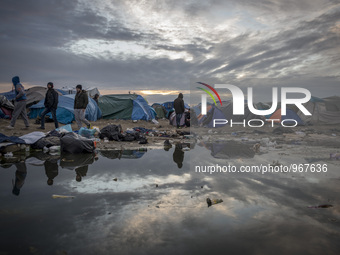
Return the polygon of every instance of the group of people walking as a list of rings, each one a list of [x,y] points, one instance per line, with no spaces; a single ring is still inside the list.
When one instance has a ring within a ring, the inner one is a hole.
[[[20,82],[20,77],[16,76],[12,78],[12,82],[15,90],[14,108],[10,125],[6,128],[10,129],[14,129],[15,124],[18,117],[21,116],[24,122],[25,126],[23,129],[29,129],[30,126],[26,110],[26,103],[27,97],[23,86]],[[37,129],[45,129],[45,114],[51,113],[55,125],[55,129],[59,127],[57,116],[58,98],[58,92],[54,88],[53,82],[47,82],[47,90],[44,103],[45,108],[41,114],[41,126]],[[89,129],[91,126],[90,122],[85,118],[85,114],[86,108],[88,104],[88,96],[86,91],[82,89],[82,85],[76,85],[76,92],[74,104],[74,111],[75,119],[79,129],[81,128],[83,122]]]
[[[30,126],[26,110],[26,103],[27,97],[23,86],[20,82],[20,78],[16,76],[12,78],[12,82],[15,90],[14,109],[12,114],[12,118],[9,126],[6,127],[9,129],[14,129],[15,124],[18,117],[21,116],[24,122],[25,126],[23,129],[27,130]],[[57,116],[58,98],[58,92],[54,88],[54,84],[51,82],[47,82],[47,90],[45,98],[44,103],[45,108],[41,114],[41,126],[37,128],[45,130],[45,118],[46,114],[51,113],[55,125],[55,129],[59,127]],[[88,129],[91,127],[90,122],[85,118],[85,114],[86,108],[88,104],[88,96],[86,91],[82,89],[82,85],[78,84],[76,87],[76,93],[74,103],[74,114],[79,130],[84,122]],[[186,114],[184,126],[190,126],[190,112],[185,112],[183,97],[183,93],[179,93],[178,98],[174,102],[174,107],[176,114],[176,120],[177,128],[181,127],[180,123],[182,118],[182,114]],[[97,103],[99,95],[95,95],[95,99]]]

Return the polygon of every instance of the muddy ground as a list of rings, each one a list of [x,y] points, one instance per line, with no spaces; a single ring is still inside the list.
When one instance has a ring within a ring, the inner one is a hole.
[[[168,120],[159,120],[159,125],[148,121],[140,121],[134,122],[130,120],[104,120],[102,119],[95,122],[91,122],[92,125],[100,129],[110,124],[121,125],[124,132],[129,128],[137,127],[141,127],[154,130],[160,133],[165,132],[169,137],[165,137],[153,136],[147,136],[148,144],[139,145],[138,141],[128,142],[121,142],[113,141],[105,142],[102,140],[96,144],[99,150],[118,149],[133,149],[144,148],[155,149],[164,147],[164,141],[168,139],[172,144],[176,143],[214,142],[221,142],[229,140],[240,141],[250,145],[262,142],[270,143],[266,145],[280,148],[283,144],[289,144],[311,146],[322,146],[336,149],[340,149],[340,127],[337,125],[326,125],[302,126],[291,128],[284,128],[277,125],[273,127],[269,125],[259,128],[243,127],[237,126],[233,127],[227,126],[220,128],[187,128],[177,129],[169,124]],[[2,119],[0,123],[0,132],[8,136],[20,136],[35,131],[43,131],[36,128],[41,125],[35,124],[35,120],[30,120],[31,125],[29,130],[21,130],[24,126],[23,120],[18,119],[14,130],[9,130],[5,127],[9,125],[9,120]],[[44,132],[48,132],[54,129],[54,123],[46,123]],[[181,135],[181,132],[191,132],[192,135],[188,137]],[[72,126],[73,131],[77,129],[77,125],[73,121]]]

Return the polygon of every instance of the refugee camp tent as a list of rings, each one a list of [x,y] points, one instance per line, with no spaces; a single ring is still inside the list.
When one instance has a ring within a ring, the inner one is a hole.
[[[58,90],[64,94],[75,94],[77,93],[76,88],[76,86],[73,87],[65,86]],[[98,88],[94,87],[84,87],[83,85],[83,89],[86,91],[87,91],[88,94],[92,99],[96,94],[100,95]]]
[[[14,106],[12,102],[7,99],[4,95],[0,95],[0,107],[2,107],[13,110],[14,108]]]
[[[142,96],[134,94],[113,94],[109,95],[104,95],[99,98],[99,106],[102,112],[103,119],[121,119],[144,120],[150,120],[155,119],[155,113]]]
[[[279,123],[284,120],[292,119],[295,120],[298,125],[304,125],[304,123],[301,119],[294,111],[290,109],[286,109],[286,115],[281,115],[281,109],[277,109],[270,117],[269,120],[271,120],[275,123]],[[287,125],[293,125],[296,123],[293,121],[285,121],[284,124]]]
[[[253,114],[250,110],[246,102],[245,101],[244,108],[244,114],[242,115],[234,115],[233,112],[233,104],[231,100],[227,101],[222,101],[222,106],[218,104],[217,106],[223,113],[228,121],[233,120],[233,122],[243,122],[243,120],[248,121],[252,119],[264,119],[261,116]]]
[[[169,121],[170,125],[177,126],[176,115],[177,114],[173,111],[172,111],[169,117]],[[181,119],[180,118],[180,122],[179,126],[185,126],[185,117],[186,117],[185,113],[183,113]],[[189,109],[185,109],[185,112],[189,111],[187,110]]]
[[[213,123],[214,119],[226,119],[226,117],[222,111],[219,108],[212,104],[208,105],[207,106],[207,113],[206,115],[202,115],[201,113],[197,115],[198,123],[200,126],[209,127],[209,128],[214,127]],[[226,124],[218,124],[214,126],[217,127],[221,127],[225,125]],[[197,107],[194,108],[194,109],[195,110]]]
[[[312,97],[310,101],[304,104],[305,108],[313,115],[310,116],[306,115],[299,110],[297,111],[297,115],[307,124],[340,124],[340,97],[335,96],[322,99],[314,97]]]
[[[14,106],[4,95],[0,95],[0,118],[5,118],[7,119],[12,117],[12,112],[14,108]]]
[[[26,89],[25,90],[26,96],[27,98],[26,103],[26,107],[29,107],[37,103],[41,100],[44,99],[47,91],[47,87],[37,86],[36,86]],[[4,95],[7,99],[11,101],[15,99],[16,95],[15,91],[13,90],[11,91],[0,94],[3,95]],[[59,95],[63,95],[57,90],[55,91],[57,91]]]
[[[169,113],[169,111],[173,111],[174,107],[174,101],[167,101],[169,102],[165,102],[161,104],[161,105],[165,107],[165,108]],[[187,109],[188,109],[190,108],[188,104],[184,103],[184,107]]]
[[[26,103],[26,107],[29,107],[37,103],[41,100],[45,98],[47,90],[47,87],[37,86],[33,87],[32,87],[26,90],[26,95],[27,99]],[[56,90],[59,96],[62,95],[61,93]]]
[[[63,124],[70,124],[74,119],[74,102],[75,96],[76,95],[73,94],[69,95],[59,96],[59,99],[57,111],[57,121]],[[85,114],[86,119],[90,120],[91,121],[95,121],[101,117],[101,112],[97,104],[93,99],[89,97],[89,101]],[[44,109],[44,99],[38,103],[30,107],[29,119],[30,118],[36,118],[41,115],[41,114]],[[51,117],[51,115],[49,112],[49,116]]]
[[[156,114],[156,117],[159,119],[166,118],[167,112],[167,111],[163,105],[156,103],[154,103],[151,107],[155,110]]]

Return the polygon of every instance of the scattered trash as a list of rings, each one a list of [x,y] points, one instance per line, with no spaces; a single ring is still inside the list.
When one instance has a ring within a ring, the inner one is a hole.
[[[236,132],[232,132],[231,135],[236,136],[239,134]]]
[[[307,206],[307,208],[329,208],[333,207],[333,205],[327,204],[322,204],[324,205],[311,206]]]
[[[262,138],[261,141],[261,145],[265,147],[276,147],[277,144],[276,141],[272,142],[271,143],[270,138]]]
[[[339,160],[340,158],[340,153],[331,153],[330,155],[330,159],[334,159]]]
[[[151,123],[158,124],[160,123],[155,119],[150,120],[153,122]]]
[[[273,167],[280,166],[283,164],[279,163],[278,159],[277,161],[273,161],[273,163],[269,165]]]
[[[141,138],[140,139],[139,144],[147,144],[148,143],[147,138],[143,137]]]
[[[115,181],[116,181],[119,179],[117,178],[112,179]]]
[[[91,129],[89,129],[85,127],[81,127],[79,130],[78,134],[82,136],[87,138],[91,138],[95,136],[96,133],[100,133],[100,131],[98,127],[94,127]]]
[[[43,146],[43,152],[45,153],[49,153],[47,152],[52,153],[59,153],[61,149],[61,147],[59,146],[53,146],[49,147],[45,146],[44,148]]]
[[[337,136],[337,135],[333,133],[332,136],[335,136],[333,137]]]
[[[206,199],[208,206],[209,207],[216,204],[222,203],[224,201],[221,199],[212,199],[212,200],[209,198]]]
[[[294,133],[300,136],[305,136],[306,134],[304,132],[300,131],[297,131]]]
[[[211,130],[212,129],[208,130],[208,134],[212,134],[214,132]]]
[[[75,196],[71,196],[59,195],[52,195],[52,198],[56,199],[57,198],[73,198],[71,199],[75,198]]]
[[[13,153],[12,152],[8,152],[5,154],[4,155],[6,158],[13,157]]]
[[[260,151],[260,147],[261,147],[260,143],[257,143],[253,146],[253,151],[254,149],[255,153],[259,153]]]
[[[95,145],[93,141],[74,133],[67,133],[60,139],[61,145],[61,151],[63,151],[71,153],[92,153],[95,149]]]
[[[72,129],[71,124],[67,124],[69,125],[65,125],[61,127],[56,129],[58,131],[61,133],[65,133],[72,132]]]
[[[184,135],[184,138],[187,139],[193,139],[194,137],[194,135]]]

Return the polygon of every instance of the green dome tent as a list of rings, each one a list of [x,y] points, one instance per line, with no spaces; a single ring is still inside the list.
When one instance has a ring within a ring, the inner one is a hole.
[[[99,98],[99,107],[101,110],[103,119],[122,119],[143,120],[150,120],[155,119],[155,113],[153,109],[148,105],[146,101],[142,96],[134,94],[114,94],[110,95],[104,95]]]

